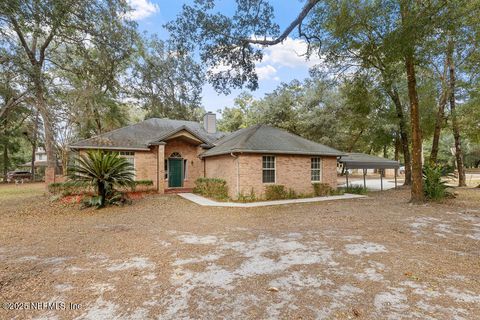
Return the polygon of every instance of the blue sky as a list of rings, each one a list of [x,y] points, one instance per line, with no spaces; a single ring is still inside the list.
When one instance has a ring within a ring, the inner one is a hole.
[[[259,89],[251,93],[256,97],[261,97],[266,93],[273,91],[281,82],[288,82],[294,79],[303,79],[308,76],[308,68],[315,64],[317,60],[306,61],[300,55],[306,52],[306,44],[298,39],[288,38],[283,44],[264,49],[264,60],[256,66],[259,77]],[[137,22],[141,31],[158,34],[160,38],[167,39],[169,35],[162,26],[167,22],[173,20],[180,11],[183,4],[192,1],[154,0],[128,0],[134,11],[130,14]],[[231,94],[227,96],[216,93],[208,83],[203,89],[203,105],[207,111],[216,111],[227,106],[232,106],[234,99],[242,90],[232,90]],[[298,0],[282,1],[272,1],[275,6],[275,19],[282,29],[288,25],[296,16],[305,2]],[[233,12],[235,4],[234,0],[219,0],[219,11],[226,14]]]

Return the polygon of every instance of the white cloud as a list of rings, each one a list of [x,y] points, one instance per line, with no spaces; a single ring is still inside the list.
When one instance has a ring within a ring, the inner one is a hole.
[[[133,20],[140,20],[150,16],[158,12],[159,12],[159,7],[158,5],[153,3],[148,0],[127,0],[128,3],[132,9],[133,10],[128,13],[127,17]]]
[[[272,76],[276,74],[278,72],[277,71],[272,65],[268,64],[267,65],[261,66],[256,66],[256,72],[258,76],[259,80],[266,80],[272,78]]]
[[[293,68],[305,66],[308,67],[312,67],[317,64],[322,63],[322,59],[317,56],[319,55],[312,55],[308,61],[306,55],[308,44],[304,40],[287,37],[282,43],[264,48],[264,57],[261,63],[268,63],[280,67],[284,67]]]

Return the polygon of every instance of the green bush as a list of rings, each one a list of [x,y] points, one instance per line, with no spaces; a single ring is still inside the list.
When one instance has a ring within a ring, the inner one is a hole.
[[[220,200],[228,199],[228,189],[226,181],[222,179],[216,178],[198,178],[195,182],[195,187],[193,191],[195,193],[208,197]]]
[[[255,202],[257,199],[253,188],[251,188],[250,193],[246,195],[241,192],[238,196],[238,201],[241,202],[245,203],[248,202]]]
[[[423,169],[423,174],[424,192],[426,199],[437,201],[453,195],[447,190],[446,182],[442,181],[442,177],[445,170],[440,166],[425,165]]]
[[[313,183],[314,195],[315,196],[329,196],[333,194],[334,193],[334,189],[329,185],[325,183]]]
[[[352,186],[341,188],[341,191],[343,191],[343,193],[357,194],[362,195],[366,195],[367,193],[367,189],[362,186],[361,186],[356,185]]]
[[[285,186],[281,185],[277,185],[273,184],[274,185],[267,185],[265,188],[265,196],[266,200],[278,200],[285,199],[288,197],[288,193],[285,189]]]
[[[120,192],[115,190],[109,189],[106,194],[105,202],[103,205],[113,205],[122,206],[126,204],[131,204],[132,202],[124,192]],[[99,194],[98,196],[93,196],[83,199],[82,204],[82,208],[92,207],[96,207],[98,208],[102,206],[102,198]]]
[[[294,189],[290,188],[289,187],[286,197],[288,199],[296,199],[300,197],[296,192]]]
[[[153,186],[153,181],[151,180],[138,180],[134,181],[135,186]]]

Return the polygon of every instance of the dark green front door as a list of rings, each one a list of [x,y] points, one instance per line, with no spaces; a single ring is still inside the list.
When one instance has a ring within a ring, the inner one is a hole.
[[[183,171],[182,167],[183,161],[182,159],[177,159],[171,158],[167,161],[169,161],[169,175],[168,173],[169,179],[169,187],[182,187],[183,175]]]

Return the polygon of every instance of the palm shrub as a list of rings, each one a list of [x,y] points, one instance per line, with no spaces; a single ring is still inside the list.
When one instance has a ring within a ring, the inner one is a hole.
[[[425,165],[423,169],[423,173],[424,193],[427,199],[434,200],[441,200],[452,195],[449,191],[445,181],[442,181],[442,177],[445,171],[441,166],[435,165]]]
[[[75,162],[69,169],[69,179],[75,183],[82,185],[89,185],[95,188],[97,192],[97,197],[90,200],[91,204],[101,208],[105,206],[107,200],[117,201],[119,196],[115,192],[115,187],[127,187],[134,188],[135,184],[134,178],[133,167],[126,159],[119,156],[118,153],[106,152],[99,150],[89,151],[85,154],[78,157]]]

